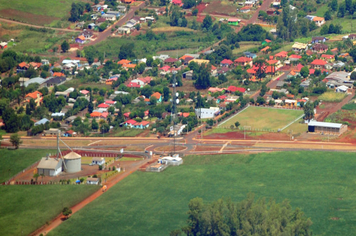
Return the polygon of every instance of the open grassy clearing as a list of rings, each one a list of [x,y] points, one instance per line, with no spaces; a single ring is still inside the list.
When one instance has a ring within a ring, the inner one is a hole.
[[[118,137],[134,137],[142,133],[143,132],[145,131],[141,129],[121,129],[117,131],[113,131],[115,132],[113,136]]]
[[[134,43],[134,50],[136,57],[140,58],[148,55],[149,54],[155,54],[159,51],[174,50],[179,50],[195,48],[198,51],[203,49],[216,42],[217,40],[216,38],[210,37],[205,33],[201,32],[187,32],[177,31],[175,32],[165,32],[166,39],[152,40],[143,39],[139,39],[136,37],[121,37],[120,39],[116,38],[109,38],[97,44],[96,49],[101,52],[105,52],[107,57],[112,58],[117,58],[120,47],[124,44],[130,43]]]
[[[240,47],[241,48],[237,48],[233,50],[233,54],[235,55],[249,50],[253,48],[258,48],[256,47],[260,46],[260,43],[248,42],[241,42],[239,43]]]
[[[0,26],[0,40],[5,41],[12,39],[16,40],[12,45],[8,45],[8,49],[14,50],[18,52],[31,53],[48,53],[48,50],[53,48],[54,46],[62,43],[64,39],[70,38],[76,35],[76,33],[68,33],[60,32],[52,30],[46,30],[45,29],[43,33],[40,29],[29,28],[24,26],[14,25],[15,24],[10,25],[3,22]]]
[[[250,129],[260,129],[277,130],[282,128],[303,114],[303,110],[293,110],[279,109],[260,107],[250,107],[243,111],[226,122],[219,125],[219,127],[225,127],[229,128],[232,124],[233,126],[237,120],[240,124],[240,127],[249,126]]]
[[[258,197],[273,197],[278,203],[286,198],[290,200],[292,207],[300,207],[313,222],[312,229],[315,235],[354,235],[356,228],[354,223],[356,204],[356,186],[354,185],[356,162],[353,153],[307,152],[278,152],[276,153],[264,153],[252,155],[229,155],[195,156],[185,157],[185,162],[183,166],[169,168],[161,173],[150,173],[136,172],[116,185],[103,195],[77,213],[53,231],[49,235],[90,235],[92,231],[97,235],[109,235],[119,231],[121,235],[168,235],[170,231],[185,225],[189,200],[195,197],[201,197],[208,202],[224,197],[237,201],[243,200],[248,192],[253,192]]]
[[[194,31],[194,30],[189,28],[183,27],[174,27],[169,26],[165,27],[153,28],[152,31],[155,32],[160,33],[165,32],[180,31]]]
[[[7,180],[16,174],[29,166],[39,160],[43,157],[48,153],[53,153],[56,151],[52,149],[50,150],[36,150],[20,149],[14,150],[0,149],[0,183]]]
[[[347,95],[344,93],[328,92],[326,92],[324,93],[318,97],[319,100],[327,102],[341,102]]]
[[[29,0],[25,1],[15,0],[11,1],[5,0],[0,0],[0,16],[6,18],[28,23],[34,24],[45,25],[49,25],[53,21],[69,17],[69,13],[73,2],[91,2],[84,0],[60,0],[62,1],[54,0]]]
[[[71,207],[90,195],[99,188],[99,186],[89,185],[55,185],[17,186],[0,186],[1,197],[0,212],[3,212],[0,216],[0,221],[1,235],[28,235],[35,230],[48,222],[59,214],[65,206]]]

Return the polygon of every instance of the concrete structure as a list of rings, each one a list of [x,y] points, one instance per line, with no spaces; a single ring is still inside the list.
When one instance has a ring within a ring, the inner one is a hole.
[[[64,168],[67,173],[73,173],[81,171],[81,156],[78,154],[72,151],[63,157],[64,159],[64,164],[65,164]]]
[[[159,158],[159,163],[169,165],[178,166],[182,164],[183,164],[183,159],[179,157],[175,157],[167,156],[168,157],[164,157],[160,159]]]
[[[91,165],[101,165],[105,164],[105,158],[95,157],[93,157],[92,160]]]
[[[199,108],[195,109],[195,113],[198,119],[206,119],[213,118],[218,115],[219,115],[220,111],[218,107],[212,107],[210,108]]]
[[[308,45],[303,43],[295,42],[292,47],[292,50],[297,52],[301,52],[306,50],[308,49]]]
[[[333,135],[338,135],[338,136],[347,131],[347,125],[340,124],[338,123],[320,122],[312,120],[308,124],[308,132],[315,133],[319,133]]]
[[[99,178],[87,178],[86,184],[87,182],[87,184],[98,185],[99,183]]]
[[[62,172],[62,160],[61,158],[57,158],[43,157],[37,167],[37,172],[39,175],[43,174],[46,176],[55,176]]]

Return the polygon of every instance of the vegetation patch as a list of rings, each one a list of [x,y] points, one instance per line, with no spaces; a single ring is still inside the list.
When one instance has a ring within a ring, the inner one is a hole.
[[[38,150],[26,149],[20,149],[14,150],[0,149],[0,183],[5,181],[9,179],[13,176],[26,168],[37,161],[38,161],[47,154],[56,152],[53,150],[44,150],[36,149]]]
[[[320,96],[318,98],[319,100],[327,102],[341,102],[347,95],[344,93],[327,92],[325,93],[324,93]]]
[[[356,226],[353,222],[356,206],[356,188],[354,184],[356,163],[353,153],[317,152],[283,152],[265,153],[250,155],[224,155],[188,156],[184,158],[184,165],[177,167],[171,167],[160,173],[136,172],[114,186],[106,193],[75,214],[48,235],[88,235],[91,231],[99,235],[107,235],[119,231],[121,235],[167,235],[173,230],[186,225],[188,206],[189,201],[196,197],[201,197],[207,202],[212,202],[224,197],[236,202],[243,200],[249,192],[255,193],[256,197],[274,198],[277,203],[289,198],[292,208],[299,207],[313,222],[311,229],[315,235],[354,235]],[[331,217],[339,217],[342,221],[331,220]],[[335,209],[345,209],[340,211]]]
[[[240,127],[248,127],[248,129],[255,129],[272,130],[276,131],[282,128],[299,117],[304,113],[302,110],[296,110],[280,109],[260,107],[249,107],[240,113],[236,115],[226,122],[219,125],[219,127],[228,127],[235,126],[236,121],[240,123]]]
[[[0,189],[2,202],[7,204],[0,204],[0,212],[2,212],[0,219],[0,227],[3,235],[27,235],[49,222],[61,212],[64,207],[70,207],[78,203],[90,195],[99,188],[99,186],[91,185],[38,185],[34,186],[26,185],[20,185],[8,186],[1,186]]]
[[[342,109],[347,110],[356,110],[356,103],[351,103],[344,105],[342,108]]]

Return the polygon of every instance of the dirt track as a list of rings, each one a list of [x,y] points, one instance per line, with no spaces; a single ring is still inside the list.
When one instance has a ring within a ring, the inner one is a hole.
[[[81,32],[78,30],[69,29],[57,28],[53,28],[49,27],[41,26],[25,23],[20,22],[11,20],[3,19],[5,18],[0,18],[0,22],[3,22],[12,24],[16,24],[30,27],[44,29],[42,28],[50,29],[58,31],[71,32]]]

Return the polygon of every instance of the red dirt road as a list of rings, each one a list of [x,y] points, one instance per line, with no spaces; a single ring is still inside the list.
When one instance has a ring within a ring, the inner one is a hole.
[[[132,173],[139,169],[140,166],[147,162],[147,160],[142,160],[142,161],[135,163],[135,165],[128,167],[124,173],[118,175],[118,176],[107,182],[104,184],[108,187],[106,191],[123,179],[128,176]],[[42,234],[45,235],[52,230],[61,224],[64,220],[64,216],[61,214],[58,216],[53,220],[52,220],[48,226],[44,226],[29,235],[33,236]],[[96,192],[76,205],[71,208],[73,214],[78,211],[91,202],[106,192],[102,192],[102,188]]]

